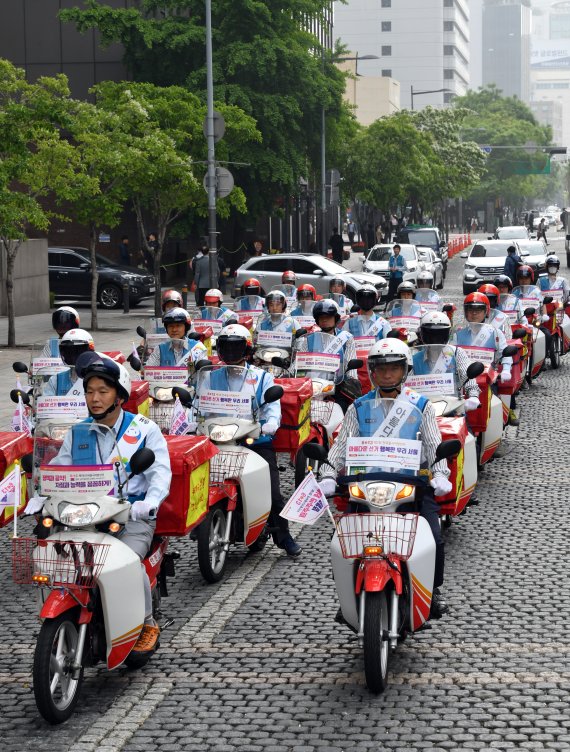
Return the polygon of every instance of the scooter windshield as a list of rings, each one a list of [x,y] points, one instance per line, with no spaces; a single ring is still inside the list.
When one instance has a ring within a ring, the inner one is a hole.
[[[454,347],[448,344],[443,345],[425,345],[411,348],[412,360],[412,370],[406,381],[406,385],[417,391],[425,396],[430,397],[437,395],[458,396],[458,386],[457,367]]]
[[[393,328],[404,328],[415,332],[419,328],[422,311],[420,304],[414,300],[395,299],[387,305],[386,316]]]
[[[495,360],[496,354],[496,336],[494,327],[490,324],[486,323],[474,323],[464,322],[456,330],[454,334],[452,343],[464,350],[470,362],[481,362],[485,365],[492,365]]]
[[[406,399],[372,399],[360,401],[356,407],[356,412],[361,436],[348,438],[346,449],[346,464],[348,476],[364,475],[357,480],[366,480],[367,475],[379,473],[389,473],[410,476],[418,476],[421,467],[422,444],[419,439],[423,416],[421,411]],[[369,486],[367,492],[373,493]]]
[[[511,325],[512,326],[518,323],[520,318],[520,312],[519,299],[514,295],[510,293],[500,294],[499,300],[498,309],[506,315]]]
[[[270,291],[277,291],[281,292],[285,295],[287,303],[287,308],[291,309],[295,307],[297,303],[296,294],[297,290],[295,285],[289,284],[282,284],[273,286]]]
[[[164,367],[182,367],[187,369],[192,360],[191,355],[191,348],[194,342],[186,339],[176,339],[167,337],[166,339],[158,343],[152,350],[144,353],[144,372],[145,380],[149,381],[154,380],[147,376],[147,369],[151,367],[153,368]]]
[[[246,296],[235,297],[234,308],[235,311],[243,312],[246,311],[252,313],[258,313],[264,310],[265,301],[263,297],[256,295],[250,295]]]
[[[530,308],[534,308],[536,313],[540,313],[542,298],[541,291],[534,285],[524,285],[513,288],[512,294],[521,302],[523,310]]]
[[[278,348],[290,350],[292,345],[293,331],[294,321],[288,314],[274,314],[264,313],[258,320],[255,335],[255,343],[257,348]],[[275,355],[282,355],[276,351]]]
[[[415,299],[425,311],[430,310],[441,311],[443,307],[443,303],[437,292],[431,289],[420,288],[416,292],[416,297]]]
[[[343,339],[342,335],[333,335],[322,332],[316,332],[297,340],[295,358],[295,375],[299,377],[307,377],[314,381],[324,382],[333,385],[339,384],[344,378],[344,360],[342,352]]]
[[[258,380],[251,368],[231,365],[203,367],[197,372],[196,383],[196,398],[194,402],[194,406],[197,418],[206,419],[217,417],[230,417],[235,419],[254,420],[260,405],[261,396],[258,392]]]

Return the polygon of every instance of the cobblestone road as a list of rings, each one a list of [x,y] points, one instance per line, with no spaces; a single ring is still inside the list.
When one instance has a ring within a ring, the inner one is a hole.
[[[262,555],[246,557],[237,550],[231,557],[229,576],[220,584],[206,587],[198,572],[194,543],[184,539],[173,544],[182,553],[170,597],[164,601],[164,611],[177,620],[163,635],[162,646],[153,663],[141,672],[89,670],[77,714],[66,724],[54,729],[39,720],[30,686],[31,657],[38,624],[29,591],[10,584],[8,531],[0,531],[0,572],[3,584],[0,599],[0,677],[2,750],[77,752],[212,750],[219,752],[363,752],[367,750],[570,750],[570,644],[567,626],[570,621],[568,514],[570,475],[566,441],[568,436],[570,361],[564,361],[559,372],[546,371],[520,399],[521,427],[510,430],[500,458],[489,465],[480,478],[478,500],[447,532],[446,594],[453,612],[398,648],[392,663],[391,685],[382,697],[370,696],[364,684],[361,653],[351,633],[333,622],[336,609],[328,551],[331,528],[326,520],[299,533],[304,555],[292,562],[270,545]],[[461,300],[460,275],[462,261],[452,260],[445,297]],[[0,353],[0,379],[9,384],[7,353]],[[284,494],[291,492],[290,471],[283,478]],[[108,334],[114,342],[131,339],[129,334]]]

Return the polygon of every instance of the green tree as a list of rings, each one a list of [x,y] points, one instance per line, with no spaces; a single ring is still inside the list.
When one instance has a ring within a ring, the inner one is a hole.
[[[158,316],[160,312],[160,270],[162,253],[171,226],[190,209],[203,216],[207,216],[207,195],[195,173],[200,176],[206,170],[203,158],[206,152],[206,145],[202,127],[206,109],[198,98],[182,87],[161,87],[146,83],[121,83],[105,82],[94,88],[97,106],[107,113],[113,113],[120,119],[128,145],[125,152],[125,189],[131,200],[145,248],[153,257],[156,282],[155,310]],[[232,148],[259,138],[253,119],[248,117],[236,107],[219,105],[226,122],[226,136],[217,153],[217,158],[223,160]],[[227,217],[232,208],[243,213],[246,209],[245,195],[241,187],[236,187],[229,196],[216,204],[220,217]],[[150,246],[147,239],[150,228],[157,233],[158,248]]]
[[[24,72],[5,60],[0,59],[0,240],[6,252],[6,287],[8,318],[8,347],[16,345],[13,273],[18,250],[31,230],[47,232],[53,212],[47,209],[43,199],[56,196],[59,200],[72,200],[79,192],[87,189],[89,182],[80,172],[76,150],[61,136],[61,128],[69,126],[69,92],[66,76],[42,77],[33,85],[26,81]]]
[[[248,140],[231,150],[231,159],[248,165],[235,167],[236,181],[248,197],[249,212],[253,216],[272,209],[276,198],[295,189],[299,176],[318,169],[321,111],[324,107],[331,122],[347,109],[343,102],[344,76],[323,53],[316,38],[305,30],[308,17],[324,22],[330,9],[329,0],[295,0],[285,8],[279,1],[218,0],[212,8],[215,95],[218,102],[238,107],[256,120],[263,141]],[[73,8],[60,12],[64,20],[74,22],[81,31],[97,28],[105,45],[118,40],[125,46],[125,61],[133,79],[161,85],[182,85],[206,101],[204,0],[141,0],[136,8],[116,9],[95,0],[87,0],[85,8]]]

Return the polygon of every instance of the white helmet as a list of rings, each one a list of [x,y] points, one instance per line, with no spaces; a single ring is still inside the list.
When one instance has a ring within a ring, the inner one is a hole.
[[[216,300],[220,305],[223,301],[223,293],[217,289],[214,288],[207,290],[204,296],[204,301],[207,306],[211,304],[212,301],[215,305]]]
[[[369,352],[367,365],[371,383],[375,383],[373,379],[373,372],[377,366],[390,363],[402,364],[404,366],[402,378],[397,384],[390,385],[385,391],[394,391],[398,389],[406,377],[409,369],[412,364],[411,352],[407,344],[396,338],[389,338],[380,341],[373,345]]]
[[[432,273],[426,270],[417,273],[417,288],[433,288],[434,277]],[[420,284],[423,282],[427,282],[427,285]]]
[[[416,286],[411,280],[408,280],[401,282],[397,289],[397,294],[399,295],[403,292],[407,291],[412,293],[415,298]]]
[[[445,313],[438,311],[429,311],[422,316],[420,323],[420,331],[422,343],[426,345],[435,344],[447,344],[451,328],[451,324],[449,318]]]
[[[66,365],[71,366],[75,365],[79,356],[86,352],[94,351],[94,342],[92,337],[86,330],[80,329],[71,329],[65,333],[60,341],[59,349],[61,358]]]
[[[245,327],[239,324],[229,324],[223,328],[218,336],[216,344],[219,357],[222,362],[229,365],[238,363],[246,359],[253,352],[253,341],[250,331]]]
[[[72,328],[80,326],[80,318],[78,312],[73,308],[69,306],[61,306],[52,313],[52,326],[54,330],[59,331],[61,328],[67,331]]]

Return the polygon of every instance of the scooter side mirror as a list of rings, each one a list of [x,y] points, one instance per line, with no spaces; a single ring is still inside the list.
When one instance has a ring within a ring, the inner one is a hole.
[[[295,331],[295,338],[297,339],[306,335],[307,333],[307,329],[305,328],[301,328]]]
[[[450,439],[440,443],[437,448],[435,456],[435,462],[434,464],[444,459],[450,459],[460,453],[462,447],[459,439]]]
[[[192,398],[188,390],[180,386],[172,387],[172,394],[175,399],[177,396],[181,403],[185,407],[190,407],[192,403]]]
[[[387,333],[386,338],[390,338],[399,339],[401,338],[400,332],[396,329],[392,329]]]
[[[501,358],[506,358],[515,356],[518,352],[518,347],[515,345],[509,345],[503,349]]]
[[[203,368],[212,366],[212,362],[210,360],[206,359],[202,359],[196,363],[194,367],[196,372]]]
[[[360,311],[360,307],[356,304],[355,304],[351,307],[350,312],[351,313],[356,313]]]
[[[302,450],[306,457],[309,459],[320,462],[326,462],[328,455],[328,450],[322,445],[314,442],[310,442],[303,445]]]
[[[545,304],[549,304],[553,302],[553,297],[551,296],[545,296],[543,299],[543,303]]]
[[[225,322],[224,326],[237,325],[239,324],[239,320],[236,318],[237,319],[232,318]]]
[[[512,333],[513,338],[518,339],[519,339],[523,338],[526,334],[527,333],[525,329],[521,327],[520,327],[513,330]]]
[[[130,365],[133,370],[137,372],[141,372],[142,365],[141,361],[138,357],[133,354],[132,354],[128,356],[127,361]]]
[[[535,315],[536,311],[537,310],[533,307],[529,307],[525,309],[524,312],[525,317],[527,317]]]
[[[448,313],[453,311],[453,305],[451,304],[445,304],[442,309],[442,310],[444,313]]]
[[[28,366],[24,363],[20,361],[15,361],[12,366],[13,370],[17,373],[28,373]]]
[[[473,362],[467,367],[466,373],[468,380],[474,379],[481,375],[484,371],[484,364],[480,362]]]
[[[130,462],[131,476],[139,475],[143,473],[151,467],[155,460],[155,454],[149,447],[141,447],[131,457]]]
[[[360,369],[363,365],[363,360],[358,358],[354,359],[352,359],[348,362],[346,367],[346,371],[355,370]]]
[[[197,341],[202,341],[203,339],[203,334],[196,332],[188,332],[186,336],[188,340]]]
[[[284,390],[282,386],[278,385],[273,385],[266,390],[264,394],[264,404],[272,403],[280,400],[284,394]]]
[[[136,331],[137,334],[144,339],[148,338],[147,337],[147,333],[144,327],[140,326],[137,326]]]
[[[273,356],[271,360],[272,365],[283,369],[287,367],[287,364],[285,360],[279,356]]]
[[[32,452],[22,456],[20,463],[22,468],[26,474],[32,474],[33,470],[33,456]]]
[[[21,398],[22,402],[26,405],[30,405],[30,399],[29,394],[19,389],[14,389],[10,391],[10,398],[12,402],[18,404],[19,398]]]

